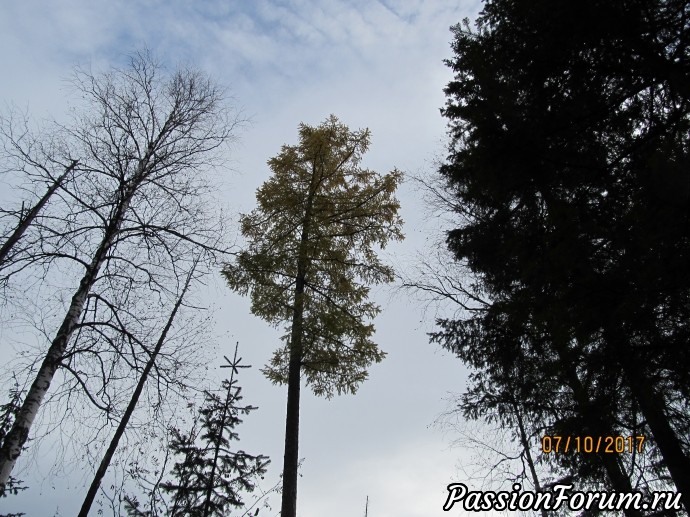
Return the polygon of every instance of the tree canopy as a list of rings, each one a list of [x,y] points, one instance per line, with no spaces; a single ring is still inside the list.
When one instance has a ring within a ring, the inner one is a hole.
[[[376,248],[403,237],[395,192],[403,176],[395,170],[383,176],[360,166],[362,155],[369,149],[369,130],[351,131],[333,115],[318,126],[299,125],[299,145],[284,145],[278,155],[267,162],[274,175],[259,188],[256,195],[258,208],[241,218],[242,233],[247,239],[247,247],[239,253],[235,262],[225,266],[223,273],[231,288],[243,294],[251,291],[251,311],[273,325],[285,325],[284,344],[276,352],[264,372],[274,383],[288,384],[282,511],[283,517],[294,517],[296,513],[300,384],[302,373],[315,394],[330,397],[337,393],[353,393],[366,378],[368,365],[382,360],[384,354],[373,341],[374,326],[370,321],[381,309],[368,299],[370,285],[394,280],[393,270],[379,259]]]
[[[456,352],[476,369],[468,411],[489,411],[496,399],[487,392],[518,393],[537,427],[549,432],[652,433],[656,441],[649,454],[658,453],[679,491],[690,491],[687,433],[688,327],[690,304],[690,174],[688,70],[688,2],[659,0],[588,2],[584,4],[497,0],[487,1],[474,29],[467,23],[454,26],[453,58],[447,61],[455,76],[446,88],[447,102],[442,114],[448,119],[451,141],[448,158],[439,170],[462,222],[447,234],[448,249],[472,272],[490,306],[458,321],[444,320],[434,338]],[[598,458],[616,489],[625,489],[639,466],[627,464],[628,475],[604,456]]]
[[[13,169],[36,185],[47,183],[49,188],[25,215],[24,210],[0,210],[3,239],[0,273],[3,290],[24,292],[10,299],[17,314],[21,314],[25,297],[41,295],[44,286],[51,294],[39,300],[48,315],[41,339],[50,338],[32,368],[27,369],[27,390],[0,447],[0,493],[6,484],[45,402],[58,399],[66,422],[77,423],[72,417],[84,408],[96,407],[99,415],[78,422],[97,436],[109,427],[101,424],[115,418],[150,354],[147,344],[176,295],[179,278],[192,269],[208,272],[222,248],[221,220],[209,209],[210,173],[219,160],[221,148],[232,138],[239,121],[225,102],[223,89],[201,71],[189,68],[168,72],[147,50],[131,56],[127,66],[97,73],[76,69],[72,85],[84,102],[67,125],[58,125],[54,136],[44,144],[21,130],[14,132],[11,119],[0,126],[2,146]],[[183,370],[194,362],[185,347],[193,347],[193,338],[158,356],[155,370],[160,401],[168,387],[185,387]]]
[[[299,128],[300,145],[282,147],[280,154],[267,162],[274,175],[257,190],[257,209],[241,218],[242,234],[248,239],[248,247],[239,254],[235,263],[226,265],[224,274],[230,286],[241,293],[251,292],[252,312],[274,325],[287,324],[283,347],[277,350],[265,373],[275,383],[287,383],[291,328],[296,302],[295,288],[301,279],[305,290],[299,294],[303,312],[301,362],[306,379],[316,394],[330,396],[336,393],[353,392],[366,377],[366,368],[373,362],[379,362],[384,356],[372,339],[374,328],[370,321],[381,309],[368,299],[369,284],[393,281],[393,268],[382,263],[375,251],[375,246],[384,247],[390,239],[402,240],[401,221],[397,213],[399,206],[394,194],[402,175],[397,170],[383,176],[359,166],[362,156],[369,148],[369,130],[351,131],[332,116],[316,128],[302,123]]]

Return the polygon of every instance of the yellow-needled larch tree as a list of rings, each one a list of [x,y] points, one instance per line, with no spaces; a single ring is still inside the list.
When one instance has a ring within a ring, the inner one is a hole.
[[[353,393],[366,378],[368,365],[382,360],[385,355],[372,340],[374,327],[371,321],[381,309],[368,299],[370,285],[392,282],[394,269],[382,263],[377,254],[390,240],[403,240],[402,221],[398,214],[399,206],[395,193],[403,174],[396,170],[384,175],[361,167],[361,158],[369,148],[370,134],[368,129],[352,131],[333,115],[316,127],[299,124],[299,145],[284,145],[279,154],[267,162],[274,175],[257,190],[257,208],[242,217],[241,228],[247,243],[234,262],[225,265],[223,273],[232,289],[242,294],[251,293],[252,312],[273,325],[286,328],[283,344],[263,371],[272,382],[288,385],[283,485],[282,517],[294,517],[296,513],[300,382],[302,375],[315,394],[330,397],[337,393]]]

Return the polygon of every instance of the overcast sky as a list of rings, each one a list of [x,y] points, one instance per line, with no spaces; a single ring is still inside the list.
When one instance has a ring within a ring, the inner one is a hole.
[[[443,88],[452,76],[442,60],[450,57],[450,26],[475,15],[480,6],[475,0],[374,0],[370,1],[244,0],[108,0],[5,0],[0,9],[0,101],[27,107],[32,118],[63,117],[68,105],[64,78],[76,64],[97,69],[124,62],[126,54],[146,46],[172,68],[178,63],[194,63],[230,89],[234,102],[252,122],[241,131],[230,155],[221,198],[233,215],[253,209],[255,189],[269,177],[266,161],[279,152],[281,144],[296,144],[298,123],[317,124],[333,113],[353,129],[369,127],[373,142],[363,164],[384,173],[395,167],[413,175],[434,169],[432,162],[444,154],[445,124],[438,111],[444,104]],[[448,394],[462,392],[467,374],[458,360],[429,342],[425,333],[433,329],[434,310],[400,292],[378,288],[374,293],[384,312],[376,319],[376,340],[389,357],[373,368],[357,395],[318,400],[309,390],[302,390],[300,456],[304,458],[298,492],[298,513],[303,517],[356,517],[362,515],[369,496],[369,517],[427,517],[462,513],[441,511],[448,483],[463,480],[457,466],[463,452],[449,447],[455,436],[438,431],[432,424],[448,406]],[[281,471],[286,388],[272,386],[258,371],[278,344],[279,333],[249,313],[249,301],[230,292],[219,280],[207,290],[208,304],[217,307],[217,334],[223,337],[219,354],[231,355],[235,340],[240,342],[242,357],[255,368],[240,375],[246,401],[259,407],[239,429],[245,451],[269,455],[273,459],[264,489],[270,487]],[[29,516],[74,515],[84,495],[84,480],[89,474],[76,459],[77,470],[61,479],[32,477],[30,468],[24,476],[32,490],[15,499]],[[386,250],[386,257],[399,268],[406,268],[418,251],[431,251],[435,236],[427,240],[435,221],[426,221],[419,194],[407,183],[400,192],[407,241]],[[272,497],[273,516],[280,510],[279,497]]]

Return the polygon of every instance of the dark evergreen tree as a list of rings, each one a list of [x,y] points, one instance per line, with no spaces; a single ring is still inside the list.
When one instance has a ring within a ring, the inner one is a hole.
[[[443,321],[435,338],[477,368],[467,410],[501,411],[485,393],[516,393],[534,425],[558,434],[597,435],[652,432],[655,441],[648,440],[650,460],[657,453],[688,507],[690,476],[687,435],[689,378],[690,265],[690,74],[688,48],[690,37],[690,8],[687,1],[663,0],[565,2],[488,0],[473,31],[467,24],[454,27],[453,58],[447,62],[456,76],[445,90],[448,100],[443,113],[448,120],[452,141],[448,158],[440,170],[464,223],[448,233],[448,248],[474,273],[491,307],[461,321]],[[563,457],[577,475],[595,482],[604,471],[615,490],[629,490],[632,467],[622,468],[628,457],[601,454]]]
[[[162,484],[163,490],[173,495],[173,511],[170,515],[209,516],[222,516],[227,514],[232,507],[242,507],[241,493],[254,491],[254,479],[264,473],[267,462],[266,456],[254,456],[242,451],[234,451],[230,449],[231,442],[239,439],[234,429],[241,421],[239,416],[251,412],[255,407],[238,405],[242,398],[237,383],[225,380],[222,386],[227,395],[222,397],[215,393],[207,392],[205,405],[200,411],[201,436],[194,436],[194,432],[186,435],[174,429],[171,448],[174,453],[183,456],[183,460],[175,465],[173,471],[176,481]],[[200,439],[202,446],[196,442]]]
[[[232,369],[231,378],[223,381],[220,393],[204,391],[204,403],[194,420],[191,430],[187,433],[171,428],[172,439],[169,448],[172,455],[181,459],[175,463],[170,474],[174,479],[162,483],[153,489],[162,492],[153,498],[156,502],[149,508],[143,510],[135,499],[129,500],[127,510],[132,516],[203,517],[228,515],[233,508],[239,508],[244,505],[241,494],[254,491],[256,479],[264,475],[269,461],[266,456],[249,454],[241,450],[233,450],[231,443],[240,440],[236,428],[242,421],[240,417],[258,408],[241,404],[241,390],[234,376],[240,368],[249,367],[240,364],[236,349],[233,361],[227,361]]]

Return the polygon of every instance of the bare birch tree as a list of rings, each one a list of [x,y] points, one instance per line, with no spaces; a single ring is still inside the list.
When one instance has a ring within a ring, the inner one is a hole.
[[[10,196],[12,200],[3,200],[0,210],[0,284],[4,289],[8,284],[10,277],[37,260],[35,240],[27,237],[30,228],[42,223],[43,215],[49,202],[59,196],[58,190],[74,178],[78,161],[69,156],[69,150],[64,148],[56,134],[55,128],[42,128],[40,134],[36,135],[30,128],[27,116],[19,113],[15,108],[0,116],[0,146],[2,162],[0,173],[17,183],[11,187],[12,194],[21,193],[17,196]],[[57,212],[64,214],[64,209]]]
[[[96,407],[108,411],[112,409],[107,388],[111,381],[125,378],[128,368],[144,369],[146,352],[136,345],[147,331],[146,317],[156,317],[157,308],[174,298],[174,279],[191,265],[192,258],[204,250],[208,259],[223,248],[218,244],[219,226],[211,224],[201,200],[211,187],[203,172],[217,162],[219,148],[231,138],[239,120],[225,107],[224,92],[199,70],[181,69],[170,75],[147,53],[134,54],[128,67],[100,74],[77,70],[73,85],[88,105],[70,127],[63,127],[79,179],[56,189],[69,213],[45,226],[38,227],[33,258],[60,258],[80,270],[80,278],[14,422],[0,449],[0,491],[9,477],[57,371],[62,370]],[[148,298],[149,314],[139,311]]]

